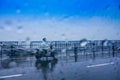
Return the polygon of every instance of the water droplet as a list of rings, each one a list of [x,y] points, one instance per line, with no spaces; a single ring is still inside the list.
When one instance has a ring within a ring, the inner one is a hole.
[[[22,26],[18,26],[17,30],[18,29],[22,29],[23,27]]]
[[[118,31],[116,34],[118,37],[120,34]]]
[[[83,47],[85,47],[86,46],[88,42],[82,42],[81,45]]]
[[[65,78],[60,79],[63,80],[65,80]]]
[[[62,53],[66,53],[66,49],[62,49],[61,53],[62,51]]]
[[[88,41],[86,40],[88,39],[84,38],[80,40],[81,42]]]
[[[86,38],[84,38],[80,40],[80,45],[83,47],[87,45],[87,43],[88,43]]]
[[[22,32],[23,34],[23,30],[18,30],[17,33],[21,34]]]
[[[65,35],[63,32],[62,36],[64,37]]]
[[[65,33],[64,33],[61,35],[63,40],[67,42],[68,42],[67,38]]]
[[[47,12],[43,15],[48,16],[49,16],[49,13]]]
[[[3,30],[5,28],[2,26],[0,26],[0,30]]]
[[[11,25],[12,23],[12,21],[10,20],[6,20],[5,23],[7,25]]]
[[[11,31],[12,29],[12,27],[8,26],[6,26],[5,29],[7,31]]]
[[[21,11],[22,10],[18,9],[16,11],[17,14],[21,13]]]
[[[107,46],[108,41],[109,40],[106,39],[102,40],[102,42],[103,46]]]
[[[9,65],[9,67],[16,67],[17,66],[16,62],[10,62]]]
[[[23,27],[22,26],[18,26],[17,29],[17,33],[23,33]]]
[[[30,48],[30,37],[26,37],[26,41],[25,39],[26,43],[26,48]]]
[[[120,51],[120,47],[118,47],[119,52]]]
[[[26,41],[30,41],[30,37],[26,37]]]

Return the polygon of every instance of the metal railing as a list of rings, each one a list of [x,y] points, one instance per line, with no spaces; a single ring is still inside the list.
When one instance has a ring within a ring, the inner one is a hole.
[[[77,53],[82,55],[85,54],[100,54],[102,55],[106,53],[111,54],[114,56],[114,53],[119,53],[120,51],[120,40],[97,40],[93,41],[89,40],[84,40],[86,41],[66,41],[68,42],[64,41],[50,41],[50,43],[51,43],[53,47],[59,55],[63,55],[64,53],[73,54],[77,52]],[[25,44],[24,40],[22,44],[22,41],[21,44],[18,42],[13,42],[13,44],[11,40],[11,42],[5,42],[4,40],[3,44],[1,41],[0,50],[0,54],[1,58],[2,58],[4,54],[10,54],[13,50],[13,52],[15,51],[20,53],[20,51],[24,51],[21,53],[28,52],[34,52],[35,49],[39,49],[40,47],[40,45],[41,41],[31,41],[30,44]],[[85,43],[84,45],[81,43]],[[74,49],[76,48],[77,50]]]

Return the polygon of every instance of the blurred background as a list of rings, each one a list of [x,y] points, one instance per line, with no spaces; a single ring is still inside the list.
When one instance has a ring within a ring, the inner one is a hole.
[[[32,40],[41,40],[42,37],[46,37],[50,40],[65,40],[63,39],[71,40],[79,40],[85,38],[92,40],[99,40],[106,39],[115,40],[120,38],[120,31],[119,33],[120,25],[120,1],[118,0],[70,0],[71,1],[65,0],[17,0],[0,0],[0,31],[1,37],[0,35],[0,40],[25,40],[29,37]]]
[[[120,80],[120,22],[120,0],[0,0],[0,80]],[[43,37],[45,41],[41,41]],[[47,49],[45,49],[46,47],[47,45]]]

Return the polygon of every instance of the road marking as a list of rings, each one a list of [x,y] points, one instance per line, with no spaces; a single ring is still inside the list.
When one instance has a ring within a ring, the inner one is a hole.
[[[113,62],[109,62],[111,63],[106,63],[94,65],[86,66],[88,68],[94,67],[98,67],[102,66],[111,65],[115,63]]]
[[[6,78],[10,78],[15,77],[23,76],[23,74],[17,74],[15,75],[4,76],[0,76],[0,79]]]

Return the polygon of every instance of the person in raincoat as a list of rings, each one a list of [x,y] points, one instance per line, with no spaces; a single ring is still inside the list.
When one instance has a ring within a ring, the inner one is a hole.
[[[50,49],[50,43],[46,41],[48,40],[45,38],[43,38],[42,41],[41,45],[40,43],[40,48],[43,54],[47,54]]]

